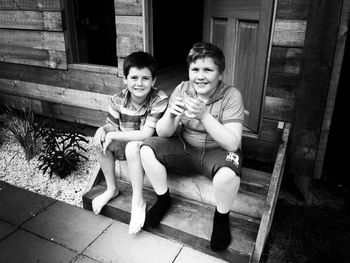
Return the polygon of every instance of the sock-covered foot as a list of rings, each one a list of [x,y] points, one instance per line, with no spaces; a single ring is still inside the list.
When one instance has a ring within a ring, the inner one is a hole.
[[[161,195],[157,195],[158,199],[154,206],[150,209],[146,216],[146,220],[145,224],[151,227],[156,227],[160,222],[170,207],[171,205],[171,199],[169,193],[169,189],[165,194]]]
[[[93,199],[92,203],[92,207],[93,211],[95,214],[99,214],[104,206],[112,199],[116,197],[119,193],[119,189],[118,188],[115,190],[106,190],[105,192],[98,196]]]
[[[219,251],[224,250],[228,247],[231,242],[231,235],[229,221],[229,212],[225,214],[221,214],[216,209],[213,222],[213,230],[211,238],[210,246],[213,251]]]
[[[129,234],[135,234],[139,232],[142,228],[144,226],[146,213],[146,203],[144,202],[143,201],[141,206],[137,206],[136,204],[132,204],[131,217],[129,225]]]

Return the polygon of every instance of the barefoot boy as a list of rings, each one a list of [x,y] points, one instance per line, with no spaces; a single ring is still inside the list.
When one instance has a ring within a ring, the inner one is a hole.
[[[139,148],[143,140],[153,135],[155,131],[156,123],[163,114],[167,106],[168,99],[164,92],[156,90],[154,86],[156,79],[156,63],[153,57],[147,53],[143,52],[134,52],[125,58],[123,66],[125,89],[112,97],[110,102],[109,111],[105,125],[97,129],[94,138],[94,144],[97,148],[96,154],[97,159],[105,177],[107,188],[105,192],[93,199],[92,204],[93,210],[97,215],[108,202],[108,201],[117,196],[119,192],[115,179],[115,159],[128,161],[128,173],[130,177],[133,189],[132,208],[132,213],[129,228],[129,233],[136,233],[142,228],[145,218],[145,211],[146,205],[142,198],[143,170],[141,164],[139,153]]]
[[[171,201],[167,184],[167,169],[180,173],[201,173],[212,179],[216,204],[216,208],[213,221],[213,227],[210,245],[212,250],[217,251],[226,249],[231,241],[231,236],[229,224],[229,213],[238,191],[240,183],[241,169],[241,149],[242,125],[244,117],[244,109],[241,95],[238,89],[227,85],[221,81],[223,71],[225,67],[225,59],[222,51],[211,43],[198,43],[193,46],[188,55],[187,60],[189,68],[189,80],[178,85],[171,96],[169,106],[162,118],[158,122],[156,128],[159,137],[153,137],[145,140],[140,150],[143,167],[158,197],[156,204],[151,208],[146,217],[146,224],[152,227],[157,226],[170,206]],[[172,137],[180,123],[182,127],[182,131],[179,137]]]

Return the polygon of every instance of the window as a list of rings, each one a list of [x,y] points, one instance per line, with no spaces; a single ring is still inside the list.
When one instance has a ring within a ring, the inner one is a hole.
[[[67,43],[68,57],[69,63],[85,63],[112,66],[117,66],[116,41],[116,32],[114,6],[114,0],[108,0],[99,1],[95,0],[64,0],[64,10],[66,26],[66,35],[68,39]]]

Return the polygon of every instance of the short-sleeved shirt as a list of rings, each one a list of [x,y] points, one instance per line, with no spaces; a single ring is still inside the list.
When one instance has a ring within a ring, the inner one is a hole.
[[[145,126],[155,128],[157,121],[161,118],[165,111],[167,107],[168,103],[168,97],[163,91],[152,88],[149,93],[147,98],[143,104],[139,109],[135,109],[130,102],[131,96],[130,92],[127,88],[122,90],[111,98],[107,117],[106,122],[112,124],[116,131],[124,131],[141,130]]]
[[[215,91],[206,104],[207,111],[216,119],[221,123],[224,124],[235,122],[242,123],[244,122],[244,105],[240,91],[235,87],[227,85],[223,82],[220,81],[217,86]],[[189,118],[184,114],[181,118],[181,123],[183,126],[181,137],[189,144],[195,147],[202,148],[212,148],[220,146],[207,132],[199,120],[193,118]],[[172,104],[176,97],[180,97],[184,98],[189,96],[188,93],[193,93],[195,92],[189,81],[185,81],[178,85],[170,97],[170,105]]]

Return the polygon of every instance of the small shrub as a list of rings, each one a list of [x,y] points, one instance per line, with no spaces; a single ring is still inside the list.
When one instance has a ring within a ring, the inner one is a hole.
[[[43,130],[45,134],[41,135],[44,137],[44,148],[43,153],[39,155],[38,160],[41,164],[37,167],[45,173],[49,170],[50,178],[54,173],[61,178],[65,178],[67,175],[71,174],[72,171],[77,170],[79,164],[82,158],[88,159],[79,152],[79,150],[87,152],[85,148],[81,146],[81,142],[88,143],[87,139],[82,134],[77,127],[73,127],[69,129],[63,129],[45,126],[47,127]]]
[[[4,119],[5,126],[20,144],[24,151],[26,160],[28,161],[30,160],[39,153],[41,145],[41,129],[42,125],[34,120],[34,113],[29,109],[24,109],[20,111],[16,111],[12,108],[8,107],[5,112],[7,117]]]

